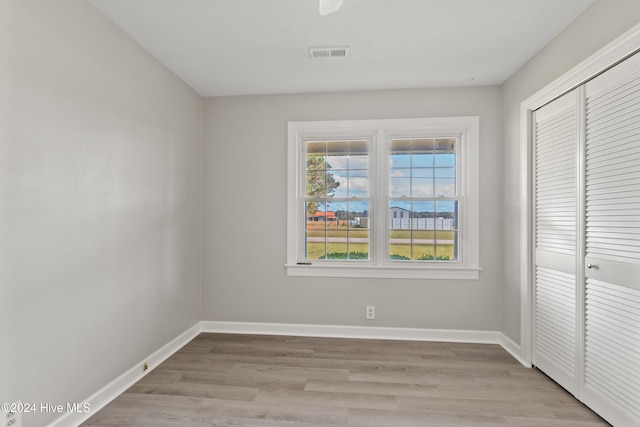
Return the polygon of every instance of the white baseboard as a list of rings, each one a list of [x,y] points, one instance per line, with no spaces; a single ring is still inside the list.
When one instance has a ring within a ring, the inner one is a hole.
[[[261,323],[239,322],[201,321],[201,332],[276,335],[286,335],[316,337],[376,339],[426,341],[496,344],[501,346],[524,366],[530,367],[520,356],[520,347],[501,332],[495,331],[453,330],[406,328],[353,326],[317,325],[301,324]]]
[[[60,417],[48,425],[48,427],[64,427],[74,425],[79,425],[88,419],[131,386],[150,372],[157,366],[181,348],[198,335],[201,331],[201,324],[197,323],[174,339],[138,363],[114,380],[83,401],[83,403],[87,403],[91,409],[90,412],[85,413],[79,412],[70,412]],[[145,362],[149,368],[143,372],[142,367]]]
[[[520,363],[524,366],[528,368],[532,367],[531,363],[526,362],[522,355],[521,347],[505,335],[500,332],[500,340],[499,344],[513,357]]]

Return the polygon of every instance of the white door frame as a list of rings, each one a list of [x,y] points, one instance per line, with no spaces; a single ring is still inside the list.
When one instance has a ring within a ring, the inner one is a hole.
[[[532,155],[533,139],[533,112],[554,99],[581,85],[616,64],[640,50],[640,23],[602,48],[568,72],[563,75],[532,96],[521,103],[520,110],[520,168],[521,198],[520,202],[521,210],[520,223],[522,224],[520,237],[521,247],[520,265],[521,289],[521,328],[520,359],[531,367],[532,359],[533,337],[533,308],[534,298],[532,261],[534,252],[533,225],[533,159]]]

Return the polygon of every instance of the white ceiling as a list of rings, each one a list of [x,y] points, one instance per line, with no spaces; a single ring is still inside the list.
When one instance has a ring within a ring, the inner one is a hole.
[[[315,92],[358,90],[486,85],[501,84],[591,4],[595,0],[345,0],[342,8],[332,15],[321,17],[318,12],[318,0],[88,0],[133,39],[202,96]],[[350,58],[311,61],[309,47],[350,45]]]

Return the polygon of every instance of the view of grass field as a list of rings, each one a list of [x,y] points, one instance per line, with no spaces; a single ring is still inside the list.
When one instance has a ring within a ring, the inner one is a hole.
[[[390,254],[396,256],[405,257],[412,260],[417,260],[426,256],[435,257],[436,255],[441,258],[454,259],[454,248],[452,244],[445,245],[441,244],[437,245],[437,248],[433,245],[413,244],[390,244]],[[329,253],[328,259],[332,259],[331,254],[347,253],[347,245],[340,243],[327,243],[325,248],[325,243],[307,243],[307,259],[322,259]],[[368,252],[368,245],[365,243],[351,243],[348,248],[349,252]],[[337,255],[334,259],[340,259]]]
[[[345,254],[355,253],[350,258],[362,259],[362,253],[369,253],[369,230],[353,227],[335,222],[326,224],[326,230],[324,222],[308,222],[306,233],[306,259],[345,259]],[[425,260],[423,259],[455,260],[454,242],[456,232],[452,230],[390,230],[389,255],[393,259]]]

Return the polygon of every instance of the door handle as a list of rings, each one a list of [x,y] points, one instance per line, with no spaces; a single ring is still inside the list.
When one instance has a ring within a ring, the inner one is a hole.
[[[598,266],[594,264],[589,264],[591,263],[587,264],[587,268],[590,269],[598,269]]]

